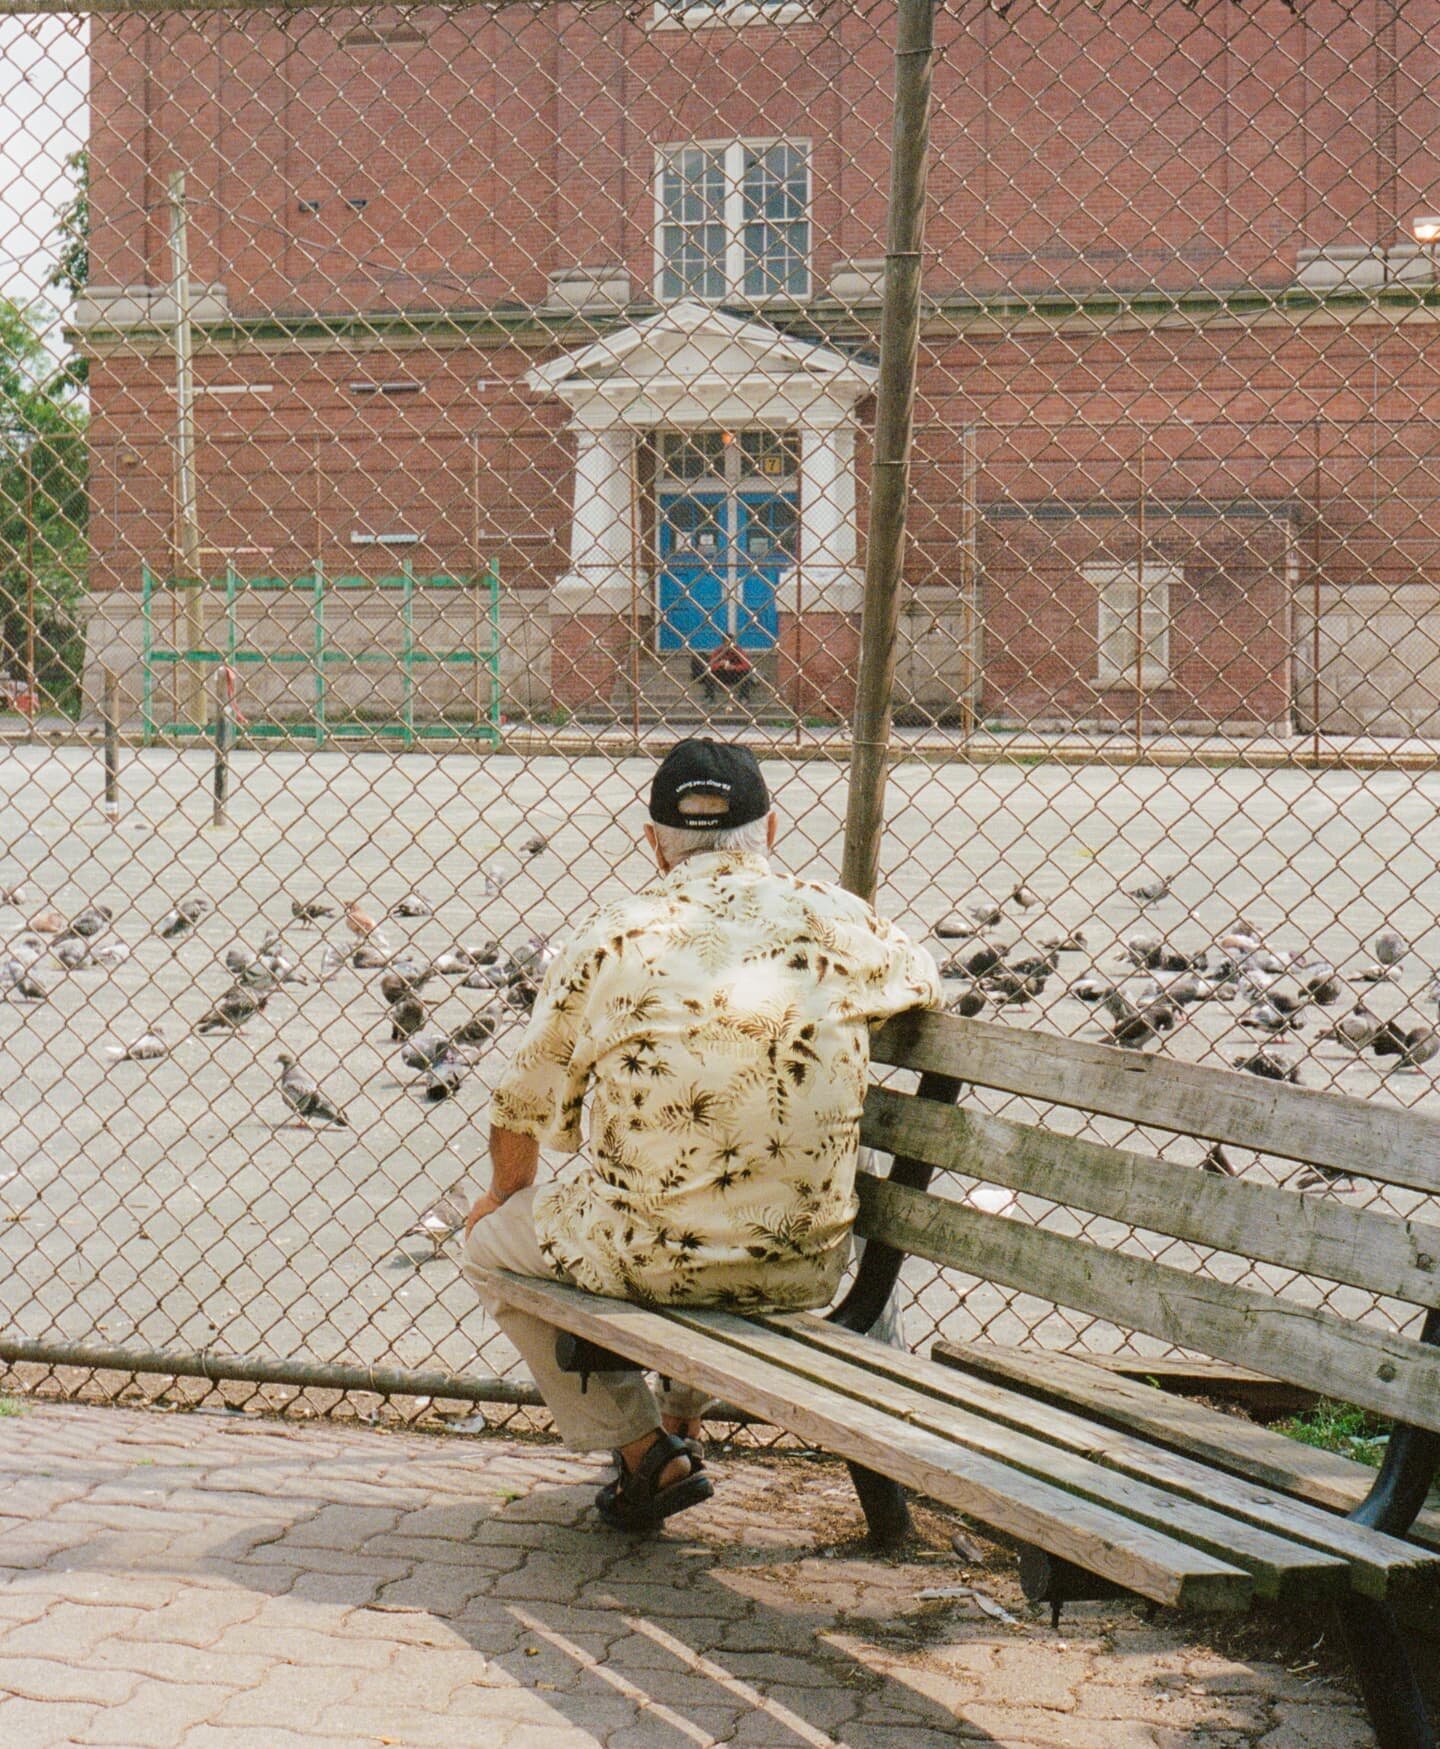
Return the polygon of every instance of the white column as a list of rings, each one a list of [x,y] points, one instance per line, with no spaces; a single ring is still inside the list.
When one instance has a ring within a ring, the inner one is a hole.
[[[779,584],[780,610],[801,613],[858,611],[863,589],[857,566],[856,491],[854,465],[855,429],[852,420],[800,428],[800,498],[799,567]]]
[[[619,613],[629,607],[632,584],[634,494],[632,480],[634,437],[628,429],[616,427],[600,429],[578,424],[573,427],[577,442],[569,570],[552,592],[552,611],[567,613]]]

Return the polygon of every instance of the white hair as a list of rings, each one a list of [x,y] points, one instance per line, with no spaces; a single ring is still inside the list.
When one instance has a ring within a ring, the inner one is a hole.
[[[768,825],[769,813],[759,819],[739,826],[715,829],[681,828],[655,823],[654,828],[658,845],[667,862],[673,867],[688,856],[705,851],[728,851],[764,855],[768,849]]]

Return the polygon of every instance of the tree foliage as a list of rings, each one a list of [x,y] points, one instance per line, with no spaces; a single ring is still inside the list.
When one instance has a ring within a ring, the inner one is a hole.
[[[31,313],[11,300],[0,298],[0,668],[17,678],[27,673],[29,612],[33,595],[36,677],[43,695],[65,707],[75,698],[84,646],[78,610],[86,584],[88,503],[86,421],[72,364],[57,365],[45,348]]]
[[[47,281],[48,286],[67,291],[73,299],[86,289],[89,275],[90,203],[88,147],[81,147],[64,159],[64,168],[73,175],[74,185],[70,198],[57,210],[56,219],[60,240],[60,248],[56,264]]]

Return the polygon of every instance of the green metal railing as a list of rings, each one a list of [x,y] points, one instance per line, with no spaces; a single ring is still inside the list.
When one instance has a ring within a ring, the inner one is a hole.
[[[373,579],[351,576],[328,577],[320,566],[307,576],[243,578],[230,566],[218,581],[165,578],[142,568],[142,719],[145,742],[171,736],[209,736],[212,723],[156,720],[156,680],[162,668],[174,673],[182,666],[226,668],[237,678],[248,668],[306,667],[310,672],[311,710],[298,718],[247,711],[235,721],[242,737],[302,740],[318,744],[337,737],[396,738],[407,748],[419,741],[457,739],[500,743],[499,568],[492,562],[473,579],[443,575],[417,576],[407,561],[398,575]],[[399,596],[399,648],[355,650],[331,646],[327,632],[326,603],[335,590]],[[340,719],[330,708],[329,679],[337,666],[385,666],[402,676],[398,715],[361,721]],[[310,622],[306,647],[259,648],[246,641],[240,606],[245,596],[263,592],[307,596]],[[162,600],[178,601],[194,589],[224,600],[223,638],[190,648],[168,647],[156,640],[155,608]],[[443,590],[470,596],[474,617],[470,648],[433,650],[415,640],[415,600]],[[481,683],[472,688],[472,715],[463,719],[429,713],[419,675],[436,668],[471,669]]]

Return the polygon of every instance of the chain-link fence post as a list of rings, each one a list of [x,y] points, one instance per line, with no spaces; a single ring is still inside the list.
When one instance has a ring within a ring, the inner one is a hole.
[[[895,675],[897,630],[903,579],[920,318],[934,44],[934,0],[898,0],[888,228],[881,321],[880,370],[864,580],[864,593],[841,882],[851,891],[873,900],[878,882]]]

